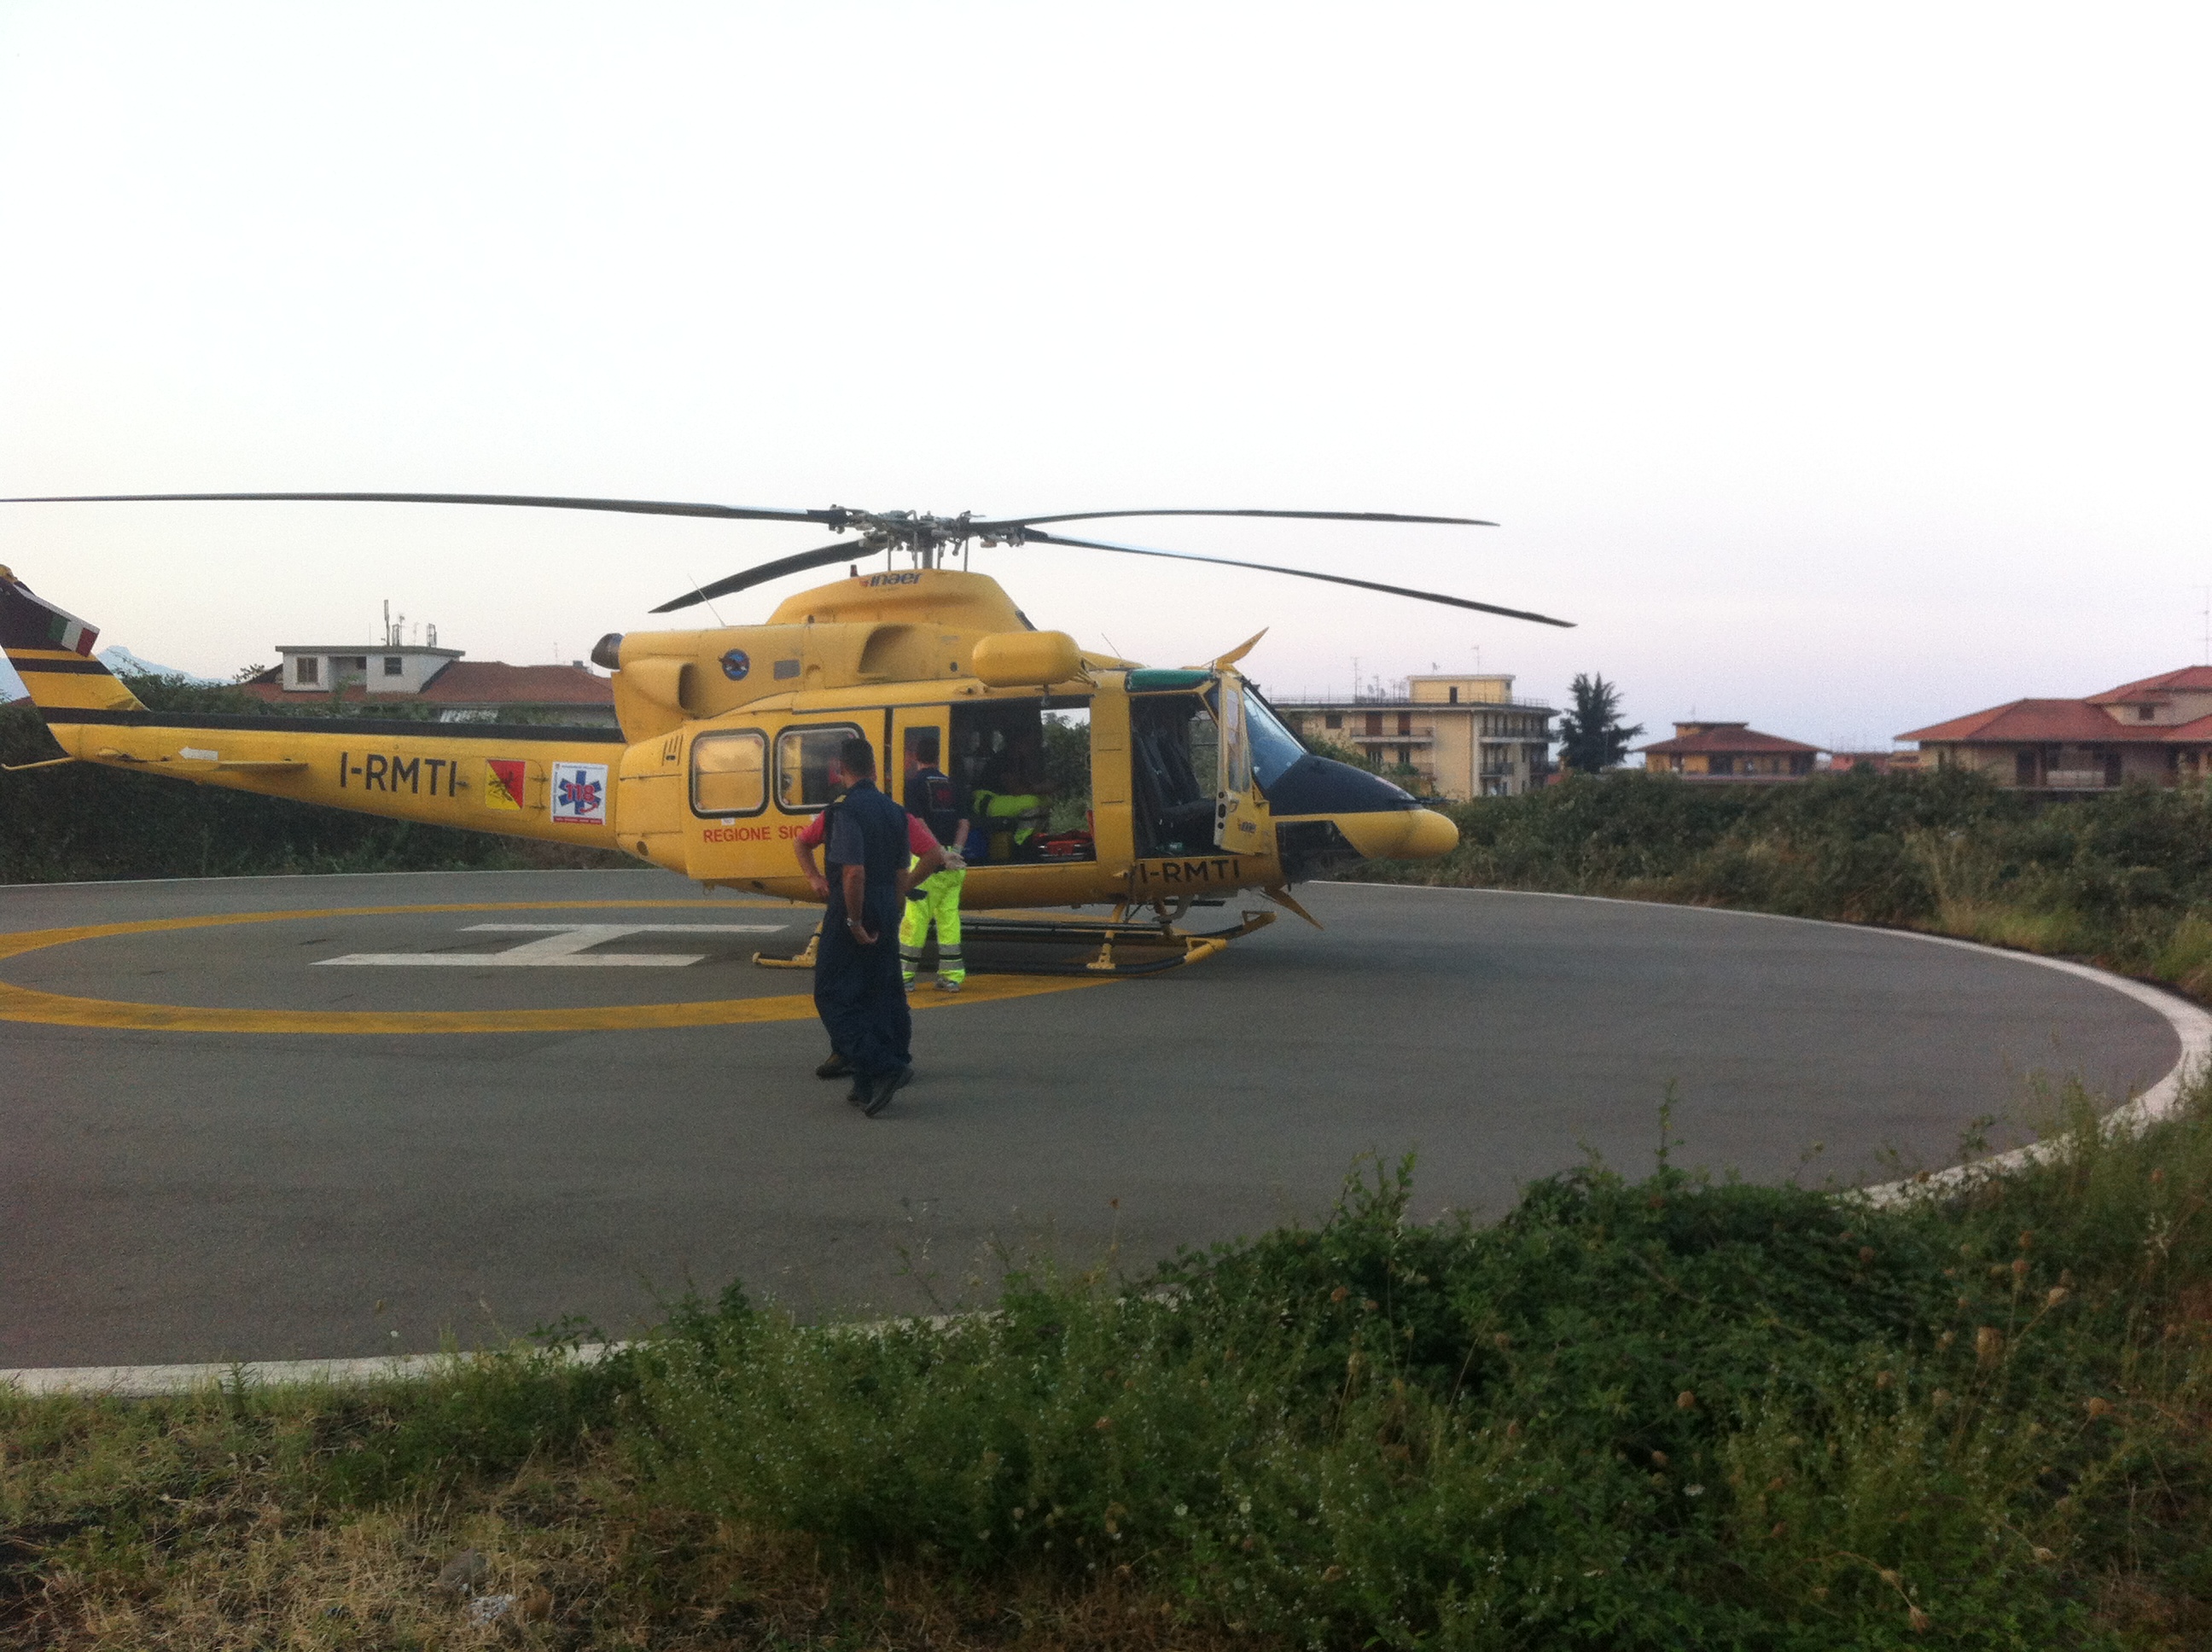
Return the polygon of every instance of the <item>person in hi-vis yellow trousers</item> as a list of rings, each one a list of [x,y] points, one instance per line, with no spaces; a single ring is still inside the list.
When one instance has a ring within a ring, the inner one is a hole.
[[[933,925],[936,928],[938,950],[936,980],[939,990],[958,993],[965,977],[959,908],[965,863],[960,853],[968,832],[968,821],[955,785],[939,768],[938,731],[926,728],[908,732],[903,802],[909,814],[924,823],[945,852],[945,867],[912,887],[900,926],[901,963],[905,983],[911,989]]]

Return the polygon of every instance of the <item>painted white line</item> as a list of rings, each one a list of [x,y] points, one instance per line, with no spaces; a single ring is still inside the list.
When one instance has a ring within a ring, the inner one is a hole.
[[[2212,1013],[2178,994],[2078,963],[1925,932],[1736,909],[1542,891],[1349,882],[1344,886],[1375,890],[1406,889],[1593,902],[1809,925],[1954,948],[1993,958],[2069,974],[2136,1000],[2163,1017],[2176,1035],[2181,1051],[2173,1066],[2147,1090],[2104,1117],[2101,1128],[2108,1133],[2132,1131],[2172,1113],[2188,1084],[2212,1068]],[[2066,1144],[2063,1139],[2044,1141],[1907,1180],[1859,1188],[1856,1195],[1877,1205],[1894,1204],[1911,1198],[1949,1192],[2062,1155]]]
[[[1920,939],[1987,955],[2032,963],[2088,981],[2135,999],[2166,1018],[2181,1046],[2175,1065],[2154,1084],[2101,1120],[2100,1128],[2107,1134],[2131,1132],[2174,1112],[2185,1090],[2212,1066],[2212,1012],[2165,991],[2076,963],[2009,951],[1946,937],[1920,936]],[[1895,1204],[1917,1196],[1954,1191],[1990,1177],[2062,1157],[2067,1148],[2064,1139],[2045,1140],[1920,1177],[1860,1189],[1860,1195],[1878,1205]]]
[[[697,924],[656,923],[614,926],[580,925],[564,923],[503,923],[488,922],[467,926],[464,932],[507,932],[549,933],[583,927],[616,927],[623,932],[716,933],[753,933],[778,932],[788,926],[779,924]]]
[[[12,1388],[26,1395],[72,1394],[125,1398],[149,1398],[240,1387],[258,1388],[283,1384],[350,1385],[385,1381],[420,1379],[465,1365],[471,1357],[463,1352],[426,1355],[205,1364],[0,1370],[0,1388]],[[568,1357],[574,1364],[595,1364],[629,1344],[582,1345]]]
[[[787,926],[781,924],[523,924],[485,923],[465,926],[461,932],[533,933],[542,938],[495,952],[357,953],[315,961],[318,967],[330,965],[390,967],[558,967],[586,968],[639,967],[678,968],[701,962],[707,955],[592,953],[586,949],[639,933],[726,934],[775,933]]]

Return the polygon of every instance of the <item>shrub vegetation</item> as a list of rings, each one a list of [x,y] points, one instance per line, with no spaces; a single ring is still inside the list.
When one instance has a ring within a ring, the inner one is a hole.
[[[589,1369],[532,1350],[459,1358],[435,1382],[355,1392],[248,1391],[153,1403],[0,1398],[8,1453],[0,1476],[0,1638],[18,1646],[444,1644],[462,1610],[429,1588],[458,1549],[477,1548],[520,1643],[550,1645],[1230,1645],[1581,1649],[2183,1648],[2212,1637],[2212,1097],[2201,1084],[2176,1116],[2131,1135],[2103,1135],[2089,1097],[2065,1098],[2063,1158],[1958,1194],[1880,1209],[1850,1193],[1720,1181],[1668,1163],[1635,1181],[1594,1167],[1536,1184],[1500,1225],[1409,1220],[1406,1167],[1356,1175],[1328,1221],[1182,1257],[1141,1280],[1041,1269],[1010,1278],[994,1314],[865,1327],[808,1327],[732,1289],[715,1304],[687,1301],[649,1340]]]
[[[1439,863],[1370,863],[1352,876],[1397,881],[1559,891],[1743,908],[1782,914],[1929,930],[2040,951],[2085,957],[2124,972],[2163,980],[2201,997],[2212,996],[2212,791],[2135,787],[2106,796],[2051,804],[1999,787],[1972,772],[1944,769],[1927,775],[1854,774],[1767,787],[1709,787],[1637,773],[1563,777],[1560,783],[1522,797],[1483,799],[1448,806],[1462,833],[1459,848]]]

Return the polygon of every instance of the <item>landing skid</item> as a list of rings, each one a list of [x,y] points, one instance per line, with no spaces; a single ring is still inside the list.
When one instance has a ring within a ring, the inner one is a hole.
[[[1274,922],[1275,913],[1245,911],[1237,924],[1198,933],[1176,927],[1175,918],[1164,912],[1152,922],[1132,920],[1125,906],[1106,919],[1066,918],[1026,919],[963,915],[963,940],[1095,948],[1090,957],[984,966],[970,962],[969,973],[1130,976],[1148,975],[1195,963],[1226,950],[1230,942]],[[752,961],[762,968],[812,969],[820,939],[818,927],[802,951],[789,956],[756,952]],[[1133,958],[1117,957],[1116,948],[1145,955]]]
[[[756,951],[751,961],[758,967],[777,969],[812,969],[816,964],[820,936],[819,923],[810,935],[804,949],[797,954],[781,955]]]

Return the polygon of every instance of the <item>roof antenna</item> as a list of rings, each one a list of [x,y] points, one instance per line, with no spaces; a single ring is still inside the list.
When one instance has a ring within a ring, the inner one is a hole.
[[[718,628],[726,629],[726,623],[722,621],[710,598],[704,601],[714,620]],[[695,590],[701,587],[701,582],[697,580],[694,574],[688,568],[684,570],[686,578],[693,578]]]

